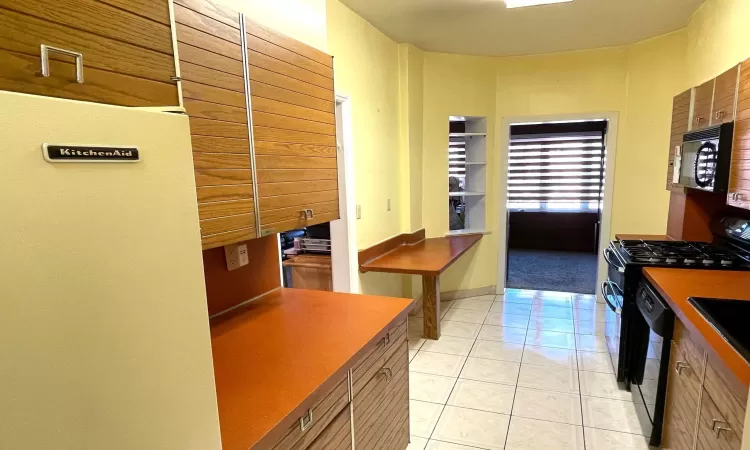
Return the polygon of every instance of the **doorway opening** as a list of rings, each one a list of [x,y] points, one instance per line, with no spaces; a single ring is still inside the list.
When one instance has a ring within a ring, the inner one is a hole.
[[[509,131],[506,196],[507,222],[507,242],[505,287],[509,288],[567,292],[585,294],[595,294],[597,284],[599,243],[601,239],[605,184],[608,124],[606,119],[511,124]]]

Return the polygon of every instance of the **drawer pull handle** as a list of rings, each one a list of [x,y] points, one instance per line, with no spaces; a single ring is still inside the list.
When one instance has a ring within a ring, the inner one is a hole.
[[[384,367],[380,369],[378,373],[381,375],[385,375],[386,379],[386,382],[390,382],[393,377],[392,369]]]
[[[45,78],[51,76],[49,62],[49,53],[58,53],[75,58],[76,70],[76,82],[80,84],[84,83],[83,68],[83,57],[82,53],[41,44],[41,64],[42,74]]]
[[[314,216],[313,211],[312,209],[306,209],[300,211],[300,215],[303,220],[306,220],[313,219]]]
[[[384,336],[383,340],[385,345],[389,345],[390,343],[390,333],[388,333]]]
[[[309,219],[313,219],[314,217],[314,213],[312,209],[308,209],[306,210],[307,214],[307,218]]]
[[[676,369],[675,369],[678,375],[681,375],[683,370],[685,369],[692,370],[689,365],[685,362],[681,361],[678,361],[676,365]]]
[[[727,422],[722,420],[712,419],[712,431],[714,431],[715,437],[719,439],[722,431],[726,431],[731,432],[733,431]]]
[[[300,423],[300,428],[301,432],[303,432],[307,430],[312,425],[313,421],[312,409],[309,409],[306,414],[299,419]]]

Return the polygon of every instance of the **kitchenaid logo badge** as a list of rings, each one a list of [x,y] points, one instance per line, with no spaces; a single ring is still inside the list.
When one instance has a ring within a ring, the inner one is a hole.
[[[135,162],[140,161],[139,151],[137,147],[112,147],[90,146],[77,146],[55,145],[44,144],[43,149],[45,159],[50,162]]]

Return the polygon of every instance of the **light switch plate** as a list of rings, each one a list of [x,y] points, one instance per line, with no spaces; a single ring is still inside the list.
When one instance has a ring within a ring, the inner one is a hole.
[[[391,200],[389,197],[387,200],[387,211],[390,211],[391,209]]]
[[[361,219],[362,215],[361,210],[361,205],[356,205],[356,219]]]

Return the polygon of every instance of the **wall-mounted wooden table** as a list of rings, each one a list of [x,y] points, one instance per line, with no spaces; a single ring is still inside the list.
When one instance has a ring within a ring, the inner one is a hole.
[[[378,249],[385,252],[378,255],[372,254],[374,248],[360,251],[360,272],[380,272],[422,275],[423,298],[424,338],[438,339],[440,335],[440,298],[439,275],[482,238],[482,234],[477,234],[425,239],[423,231],[421,231],[422,240],[408,244],[409,238],[402,234],[392,239],[396,244],[389,249],[389,245],[378,244]],[[365,262],[361,261],[369,256]]]

